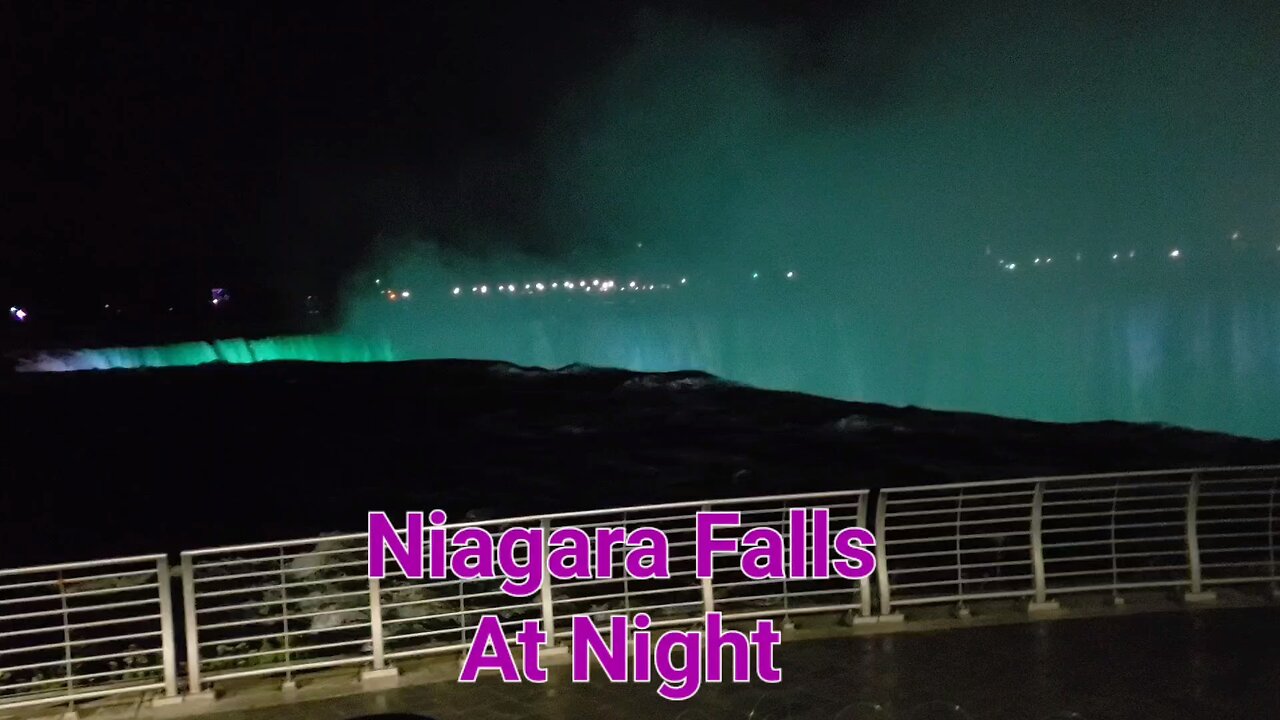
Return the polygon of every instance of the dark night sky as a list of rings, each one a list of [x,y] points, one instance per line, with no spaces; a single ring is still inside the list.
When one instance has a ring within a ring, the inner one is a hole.
[[[865,220],[865,238],[914,221],[914,202],[934,213],[920,232],[1013,237],[1078,230],[1095,237],[1120,224],[1224,236],[1240,221],[1253,231],[1277,232],[1277,140],[1266,128],[1277,118],[1275,5],[1248,1],[1208,10],[1196,3],[984,3],[599,3],[126,3],[123,7],[49,2],[5,4],[2,94],[5,198],[0,208],[0,286],[25,296],[96,297],[107,287],[144,297],[221,285],[325,293],[363,262],[379,235],[425,234],[447,245],[482,248],[496,235],[522,249],[555,254],[582,228],[634,237],[751,226],[733,189],[794,188],[767,220],[794,209],[804,233],[820,234]],[[669,211],[673,176],[650,150],[675,147],[718,123],[725,126],[727,161],[698,159],[702,181],[725,170],[715,201]],[[629,191],[628,167],[602,178],[591,157],[607,165],[636,164],[652,190],[611,215],[601,209]],[[652,102],[652,123],[636,125],[627,103]],[[674,36],[644,29],[675,16],[686,25]],[[792,157],[732,163],[780,145]],[[866,158],[859,168],[821,167],[830,158]],[[621,148],[617,144],[652,130],[655,144]],[[868,206],[852,220],[838,214],[852,202]],[[833,183],[849,186],[849,196],[820,196]],[[761,204],[739,191],[748,210]]]
[[[190,285],[264,283],[301,289],[332,284],[361,257],[377,234],[424,227],[448,237],[479,214],[515,228],[527,246],[541,242],[526,212],[539,169],[525,160],[540,120],[562,93],[628,45],[639,8],[616,3],[381,3],[375,11],[361,4],[291,3],[126,3],[122,8],[86,3],[41,2],[6,5],[3,91],[6,195],[0,215],[1,283],[27,293],[98,293],[102,287],[134,286],[164,292]],[[813,9],[777,10],[756,3],[727,12],[709,7],[698,12],[743,22],[798,22]]]

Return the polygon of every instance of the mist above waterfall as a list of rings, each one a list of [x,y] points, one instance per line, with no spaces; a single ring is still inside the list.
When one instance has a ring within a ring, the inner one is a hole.
[[[480,357],[551,366],[580,362],[647,370],[698,369],[761,385],[866,400],[986,411],[1054,420],[1106,418],[1165,421],[1264,435],[1280,434],[1262,407],[1280,397],[1280,312],[1273,293],[1280,233],[1274,190],[1280,183],[1280,139],[1265,129],[1280,124],[1280,100],[1261,90],[1276,71],[1276,8],[1257,4],[1215,11],[1184,2],[1141,13],[1094,4],[998,13],[993,5],[919,7],[815,26],[740,22],[649,12],[637,15],[631,44],[553,102],[532,151],[471,177],[472,185],[513,192],[519,213],[485,217],[451,233],[401,225],[349,285],[343,331],[387,339],[407,357]],[[593,278],[655,291],[589,296],[562,283]],[[388,300],[387,293],[408,289],[412,297]]]

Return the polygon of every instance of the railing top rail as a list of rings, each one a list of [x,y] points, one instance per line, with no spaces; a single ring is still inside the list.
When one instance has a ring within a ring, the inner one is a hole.
[[[0,569],[0,577],[45,572],[76,569],[109,565],[119,565],[149,561],[154,562],[166,558],[165,554],[151,554],[134,556],[87,561],[72,562],[56,564],[5,569]]]
[[[468,522],[449,523],[439,527],[452,528],[517,523],[530,521],[555,520],[611,514],[720,505],[802,499],[817,499],[835,497],[866,496],[870,489],[850,489],[844,490],[786,494],[679,502],[543,514],[498,518]],[[367,532],[308,537],[286,540],[229,546],[209,547],[183,551],[182,555],[191,557],[213,553],[236,552],[276,548],[280,546],[325,541],[339,541],[366,538]]]
[[[1200,467],[1173,469],[1075,475],[1042,476],[966,482],[908,486],[893,486],[882,489],[889,492],[956,489],[972,487],[987,487],[1034,482],[1053,482],[1079,480],[1095,480],[1125,478],[1154,477],[1165,475],[1188,475],[1196,473],[1210,473],[1240,471],[1280,471],[1280,465],[1256,465],[1250,466]]]

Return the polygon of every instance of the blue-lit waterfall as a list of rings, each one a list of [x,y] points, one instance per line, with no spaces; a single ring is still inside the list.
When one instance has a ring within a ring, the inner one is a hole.
[[[576,363],[648,371],[698,369],[747,384],[855,400],[979,412],[1052,421],[1116,420],[1161,422],[1262,437],[1280,436],[1280,297],[1249,301],[1228,295],[1184,301],[1177,298],[1078,303],[935,301],[911,311],[889,306],[892,300],[869,301],[864,305],[773,299],[726,306],[682,302],[674,297],[635,306],[624,303],[537,304],[538,299],[483,301],[467,297],[417,305],[375,303],[355,307],[341,335],[189,344],[168,347],[78,351],[30,358],[23,370],[64,370],[251,362],[283,359],[346,362],[442,358],[489,359],[552,368]]]

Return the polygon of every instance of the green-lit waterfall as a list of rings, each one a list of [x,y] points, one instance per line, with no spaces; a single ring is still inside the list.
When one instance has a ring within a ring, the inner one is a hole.
[[[343,363],[388,361],[396,359],[389,343],[369,341],[337,335],[313,335],[247,339],[241,338],[182,343],[164,346],[87,349],[39,354],[19,361],[18,370],[29,372],[51,372],[89,370],[176,367],[201,365],[220,362],[239,364],[287,360]]]

